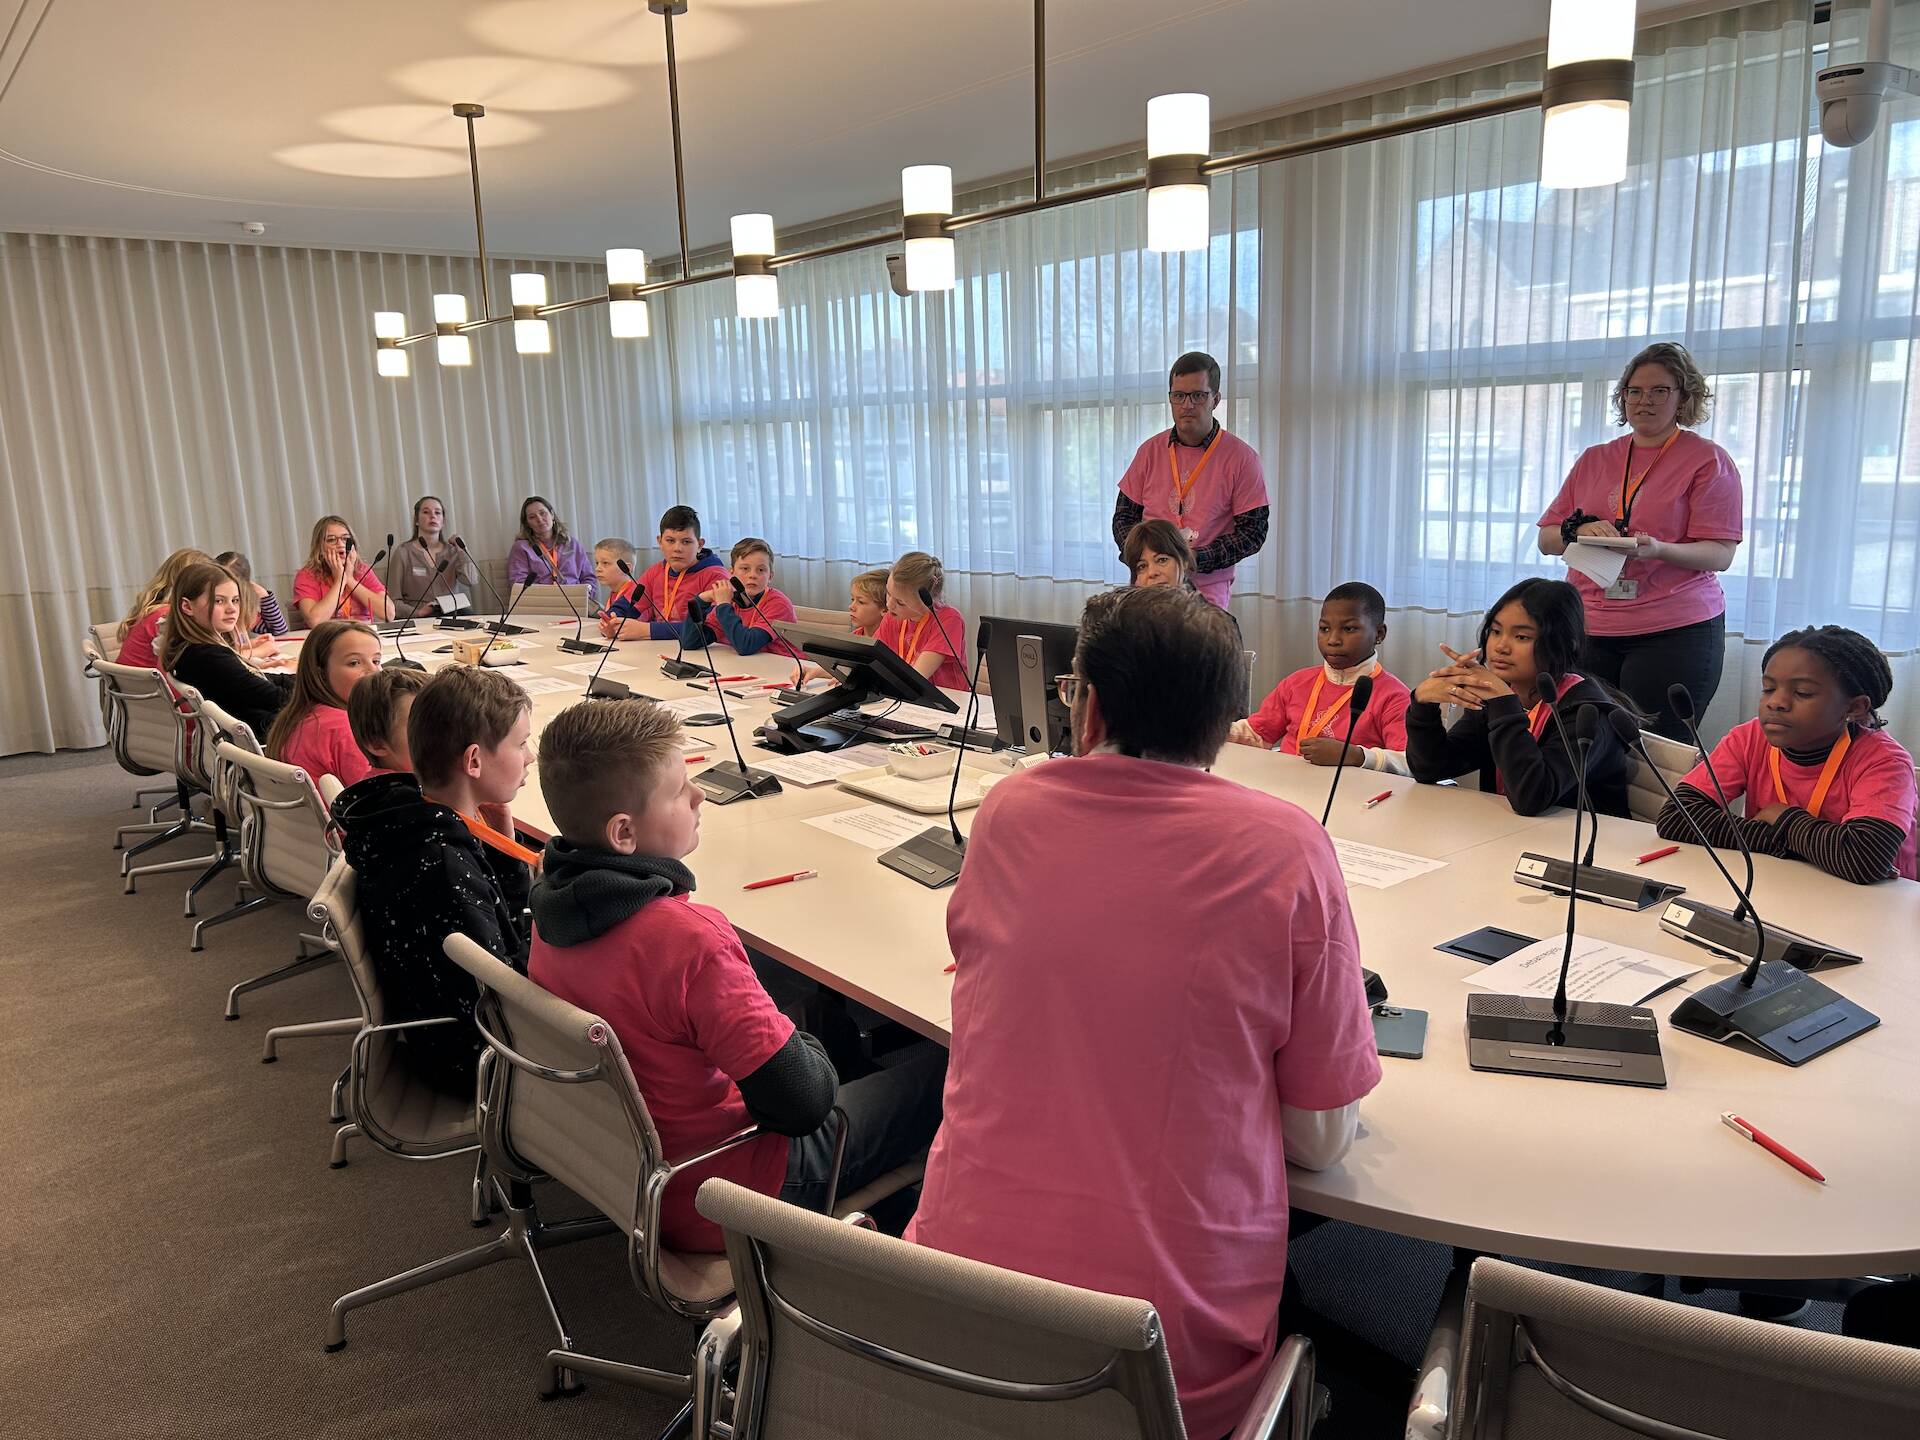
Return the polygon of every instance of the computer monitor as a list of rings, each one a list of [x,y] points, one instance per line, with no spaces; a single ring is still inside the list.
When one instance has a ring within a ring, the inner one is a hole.
[[[871,637],[845,632],[826,632],[797,623],[775,621],[774,632],[835,678],[836,687],[818,696],[810,696],[778,710],[758,733],[763,744],[778,751],[797,753],[839,748],[856,736],[815,723],[834,713],[878,699],[889,699],[957,713],[957,704],[890,648]]]
[[[1038,755],[1070,753],[1072,746],[1070,711],[1059,697],[1054,677],[1071,672],[1079,631],[1072,625],[987,616],[981,623],[986,633],[986,663],[999,737],[1004,744]]]

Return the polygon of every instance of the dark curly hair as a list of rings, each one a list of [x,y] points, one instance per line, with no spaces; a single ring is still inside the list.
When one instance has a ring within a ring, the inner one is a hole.
[[[1782,649],[1805,649],[1819,656],[1828,666],[1849,698],[1863,695],[1869,702],[1868,728],[1881,729],[1885,723],[1877,710],[1890,697],[1893,681],[1889,662],[1874,644],[1858,632],[1838,625],[1802,628],[1781,636],[1764,652],[1763,667]]]

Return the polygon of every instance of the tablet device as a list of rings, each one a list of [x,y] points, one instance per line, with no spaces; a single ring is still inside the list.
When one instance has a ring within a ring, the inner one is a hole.
[[[1484,964],[1491,964],[1536,943],[1535,938],[1493,926],[1486,926],[1462,936],[1438,944],[1434,948],[1439,951]]]

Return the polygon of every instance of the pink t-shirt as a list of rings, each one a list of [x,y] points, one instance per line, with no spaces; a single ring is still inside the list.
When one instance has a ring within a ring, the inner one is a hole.
[[[157,607],[149,612],[128,629],[115,662],[122,665],[141,668],[157,668],[159,663],[155,644],[158,626],[167,613],[166,607]]]
[[[664,561],[657,561],[640,574],[639,584],[646,597],[644,602],[636,595],[632,600],[649,621],[680,621],[686,619],[689,602],[727,576],[728,570],[709,556],[703,560],[698,559],[685,571],[672,573]]]
[[[1313,701],[1311,721],[1316,722],[1332,707],[1339,706],[1318,734],[1337,740],[1346,739],[1349,720],[1344,698],[1351,695],[1351,687],[1337,686],[1323,665],[1302,669],[1283,679],[1248,720],[1251,726],[1270,746],[1277,744],[1282,753],[1299,755],[1299,732],[1308,719],[1308,701]],[[1412,696],[1407,686],[1375,663],[1373,695],[1353,728],[1353,745],[1401,751],[1406,749],[1405,712]],[[1325,680],[1316,696],[1314,686],[1324,675]]]
[[[963,659],[966,631],[964,618],[956,608],[942,604],[919,621],[907,624],[889,613],[882,618],[875,632],[875,638],[911,663],[919,654],[933,652],[945,657],[930,682],[943,689],[965,691],[969,686]]]
[[[1381,1077],[1345,888],[1327,835],[1298,807],[1197,769],[1106,754],[1050,762],[995,786],[980,809],[947,916],[956,969],[945,1109],[909,1240],[1048,1279],[1151,1301],[1162,1319],[1189,1434],[1226,1434],[1247,1406],[1273,1349],[1285,1272],[1288,1202],[1280,1107],[1337,1110],[1367,1094]],[[1140,828],[1151,817],[1145,844],[1113,843]]]
[[[313,601],[322,599],[332,588],[331,578],[319,574],[306,565],[296,573],[293,594],[296,602],[303,600]],[[366,620],[377,618],[373,609],[364,602],[357,591],[349,590],[343,595],[335,615],[327,618]],[[371,567],[361,564],[355,578],[361,590],[374,594],[384,594],[384,587]]]
[[[529,956],[529,976],[548,991],[605,1019],[617,1035],[669,1162],[693,1155],[754,1124],[735,1083],[758,1069],[786,1044],[795,1029],[761,987],[734,928],[720,911],[680,896],[655,900],[594,940],[567,947],[552,946],[535,933]],[[696,1213],[693,1196],[704,1179],[717,1175],[767,1195],[777,1195],[784,1184],[789,1146],[785,1136],[770,1133],[675,1177],[663,1195],[661,1235],[669,1249],[712,1253],[724,1249],[720,1229]]]
[[[773,638],[766,648],[772,652],[785,654],[791,647],[773,632],[774,622],[793,622],[798,617],[790,599],[778,590],[770,587],[760,595],[755,603],[745,606],[734,605],[734,613],[746,628],[768,632]],[[706,626],[716,639],[726,642],[728,638],[720,621],[717,606],[707,612]]]
[[[1743,494],[1740,474],[1724,448],[1690,431],[1680,430],[1671,447],[1655,461],[1635,493],[1630,518],[1620,528],[1672,542],[1743,539]],[[1587,577],[1571,569],[1567,576],[1584,598],[1588,631],[1597,635],[1645,635],[1699,623],[1725,613],[1725,597],[1715,573],[1689,570],[1660,561],[1628,558],[1621,580],[1636,585],[1634,598],[1611,598]],[[1631,434],[1586,449],[1576,460],[1557,496],[1537,523],[1556,527],[1577,509],[1618,523],[1626,464],[1637,477],[1656,453],[1651,449],[1632,450]]]
[[[1191,478],[1203,455],[1203,449],[1172,444],[1173,430],[1162,431],[1141,444],[1119,483],[1120,493],[1143,507],[1145,519],[1163,519],[1194,533],[1192,544],[1196,551],[1217,540],[1232,528],[1236,515],[1270,505],[1259,456],[1251,446],[1222,428],[1210,456],[1181,504],[1168,458],[1172,453],[1183,481]],[[1236,567],[1229,566],[1220,570],[1194,574],[1190,577],[1201,594],[1216,605],[1227,606]]]
[[[1915,826],[1917,798],[1913,757],[1883,730],[1857,731],[1814,819],[1838,823],[1857,818],[1879,819],[1899,828],[1906,837],[1896,859],[1896,872],[1905,879],[1918,879]],[[1750,814],[1779,801],[1808,810],[1823,767],[1798,765],[1782,753],[1779,770],[1786,795],[1776,796],[1768,762],[1769,743],[1756,718],[1735,727],[1711,752],[1712,771],[1731,802],[1746,794]],[[1682,782],[1709,796],[1716,794],[1705,763],[1695,765]]]
[[[344,788],[370,775],[373,767],[353,738],[347,712],[342,706],[316,705],[295,727],[277,758],[284,763],[301,767],[316,781],[324,774],[334,775]]]

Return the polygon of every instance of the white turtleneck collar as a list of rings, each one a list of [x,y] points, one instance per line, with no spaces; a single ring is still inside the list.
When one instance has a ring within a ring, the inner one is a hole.
[[[1323,671],[1329,682],[1344,688],[1349,688],[1362,676],[1377,674],[1382,667],[1376,655],[1359,665],[1346,670],[1336,669],[1323,660]]]

